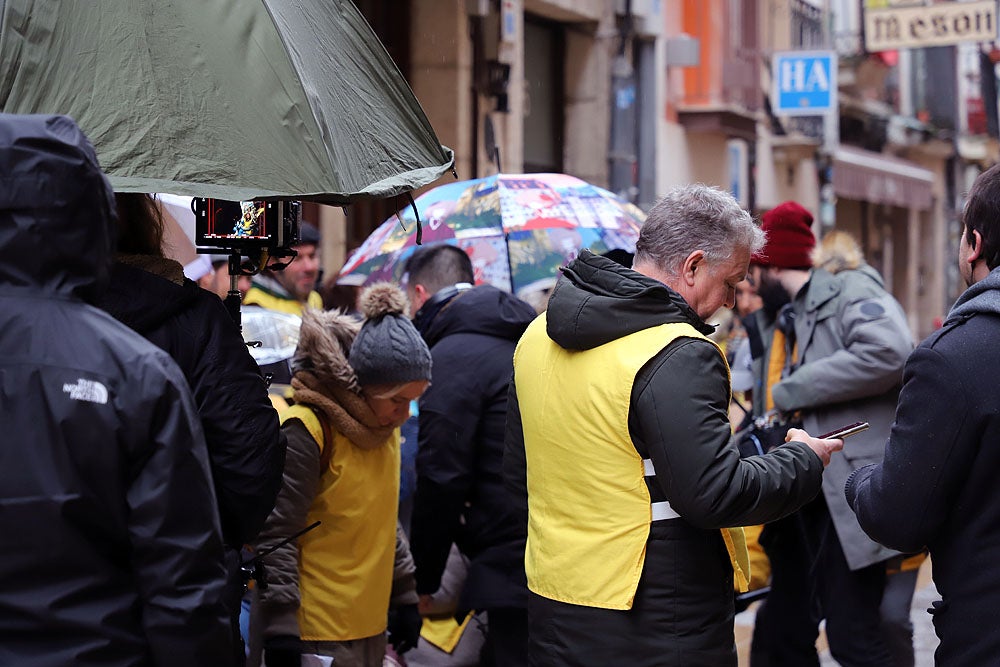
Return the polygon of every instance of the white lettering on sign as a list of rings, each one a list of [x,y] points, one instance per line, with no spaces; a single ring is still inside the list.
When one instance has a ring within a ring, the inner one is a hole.
[[[816,115],[828,112],[837,107],[837,76],[836,53],[828,51],[790,51],[788,52],[775,52],[772,56],[772,70],[775,74],[773,81],[771,99],[774,112],[780,114],[803,115]]]
[[[814,60],[808,62],[804,60],[784,60],[781,64],[780,80],[781,79],[780,87],[782,91],[791,92],[799,92],[824,91],[829,90],[830,84],[828,75],[821,62]]]
[[[991,41],[997,38],[997,4],[995,0],[978,0],[973,2],[953,2],[939,3],[929,6],[897,8],[871,8],[866,6],[864,11],[865,27],[865,50],[872,52],[953,44],[968,41]]]

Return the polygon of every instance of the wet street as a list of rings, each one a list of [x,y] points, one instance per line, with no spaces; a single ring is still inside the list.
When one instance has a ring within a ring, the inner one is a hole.
[[[933,667],[934,663],[933,657],[938,641],[933,629],[930,615],[926,611],[933,600],[939,598],[930,576],[930,560],[922,565],[911,609],[911,617],[914,627],[915,667]],[[737,616],[735,629],[740,667],[749,666],[749,652],[756,605]],[[817,645],[820,649],[821,667],[837,667],[838,663],[832,658],[825,642],[825,636],[821,633]]]

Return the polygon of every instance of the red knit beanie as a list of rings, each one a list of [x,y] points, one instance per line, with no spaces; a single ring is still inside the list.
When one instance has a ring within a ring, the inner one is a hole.
[[[757,264],[782,268],[809,268],[812,263],[810,255],[816,241],[811,229],[813,217],[805,208],[792,201],[785,201],[763,215],[761,228],[766,232],[767,238],[764,248],[752,257],[752,262]]]

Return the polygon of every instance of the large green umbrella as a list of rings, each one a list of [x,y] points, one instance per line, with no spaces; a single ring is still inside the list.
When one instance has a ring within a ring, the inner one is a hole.
[[[235,200],[286,197],[341,205],[363,198],[395,196],[434,181],[451,167],[454,154],[439,142],[414,95],[375,35],[350,0],[0,0],[0,110],[12,113],[59,113],[73,116],[92,141],[116,191],[161,192]]]

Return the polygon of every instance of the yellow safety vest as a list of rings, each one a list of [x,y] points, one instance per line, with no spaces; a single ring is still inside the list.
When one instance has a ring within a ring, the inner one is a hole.
[[[299,538],[299,572],[300,604],[298,619],[302,639],[313,641],[344,641],[375,636],[386,630],[395,556],[397,512],[400,474],[400,432],[397,428],[386,444],[369,451],[356,446],[340,433],[331,432],[334,440],[327,465],[321,474],[318,492],[309,510],[306,525],[320,519],[322,525]],[[310,408],[297,403],[282,413],[282,424],[295,418],[301,421],[322,451],[327,445],[319,418]]]
[[[243,301],[243,305],[257,305],[266,309],[293,314],[301,317],[303,313],[303,304],[297,300],[276,295],[258,286],[252,286],[247,292]],[[315,291],[311,291],[307,299],[306,305],[311,308],[320,310],[324,307],[321,295]]]
[[[634,376],[652,358],[679,336],[709,340],[687,323],[664,324],[636,332],[590,350],[574,351],[563,349],[546,335],[546,316],[542,314],[527,328],[514,355],[515,381],[523,429],[527,469],[529,521],[525,563],[529,589],[541,596],[573,604],[610,609],[631,609],[643,566],[650,521],[678,517],[666,502],[652,505],[644,477],[655,473],[649,461],[641,459],[628,433],[628,417]],[[747,590],[749,559],[741,527],[721,530],[740,590]]]

